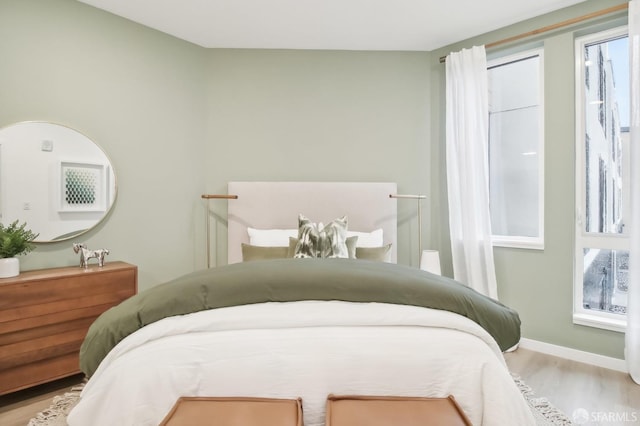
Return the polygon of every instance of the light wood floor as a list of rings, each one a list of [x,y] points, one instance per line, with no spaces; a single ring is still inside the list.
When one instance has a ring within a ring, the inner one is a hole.
[[[589,415],[590,420],[586,425],[594,426],[640,425],[640,385],[634,383],[628,374],[576,362],[523,349],[504,355],[511,372],[520,376],[533,390],[537,397],[544,397],[571,418],[575,410],[584,409]]]
[[[6,395],[0,396],[0,425],[5,426],[26,426],[31,418],[51,405],[52,399],[57,395],[62,394],[68,391],[74,386],[81,383],[83,379],[83,375],[77,375],[71,377],[10,394]]]
[[[548,399],[571,418],[576,409],[584,409],[594,418],[605,419],[600,422],[588,422],[589,426],[640,425],[640,385],[635,384],[627,374],[579,363],[523,349],[519,349],[512,353],[504,354],[510,370],[521,377],[534,391],[537,397],[544,397]],[[63,393],[82,381],[82,376],[75,376],[70,378],[5,396],[0,396],[0,426],[25,426],[32,417],[49,406],[52,398],[56,395]]]

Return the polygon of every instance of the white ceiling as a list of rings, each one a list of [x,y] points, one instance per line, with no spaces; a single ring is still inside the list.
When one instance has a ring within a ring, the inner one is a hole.
[[[428,51],[533,17],[581,2],[586,0],[341,0],[79,0],[85,3],[204,47],[217,48],[331,49],[340,50],[407,50]]]

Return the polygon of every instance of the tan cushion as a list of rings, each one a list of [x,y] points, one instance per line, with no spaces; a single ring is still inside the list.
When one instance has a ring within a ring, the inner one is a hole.
[[[388,262],[390,258],[390,254],[391,244],[389,244],[379,247],[356,247],[356,258],[363,260],[367,260],[384,262]]]
[[[286,246],[282,247],[274,246],[276,247],[268,247],[251,245],[242,243],[242,254],[244,262],[257,260],[276,259],[284,258],[288,257],[289,247]]]
[[[274,426],[303,426],[301,399],[285,399],[242,397],[181,397],[162,422],[160,426]]]
[[[326,426],[471,426],[470,422],[453,397],[443,398],[409,397],[379,396],[343,396],[329,395],[327,400],[326,417]]]

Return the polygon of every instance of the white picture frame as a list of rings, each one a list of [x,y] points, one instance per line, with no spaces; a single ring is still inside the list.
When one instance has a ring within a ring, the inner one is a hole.
[[[106,165],[98,163],[91,163],[72,161],[61,161],[59,169],[59,212],[104,212],[107,204],[106,202],[108,194],[107,187],[107,169]]]

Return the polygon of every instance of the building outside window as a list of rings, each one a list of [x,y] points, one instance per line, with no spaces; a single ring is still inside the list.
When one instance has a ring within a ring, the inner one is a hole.
[[[576,210],[574,285],[574,322],[623,332],[626,323],[629,237],[624,225],[630,211],[629,200],[630,193],[629,182],[629,61],[627,29],[623,27],[583,37],[576,40]]]

